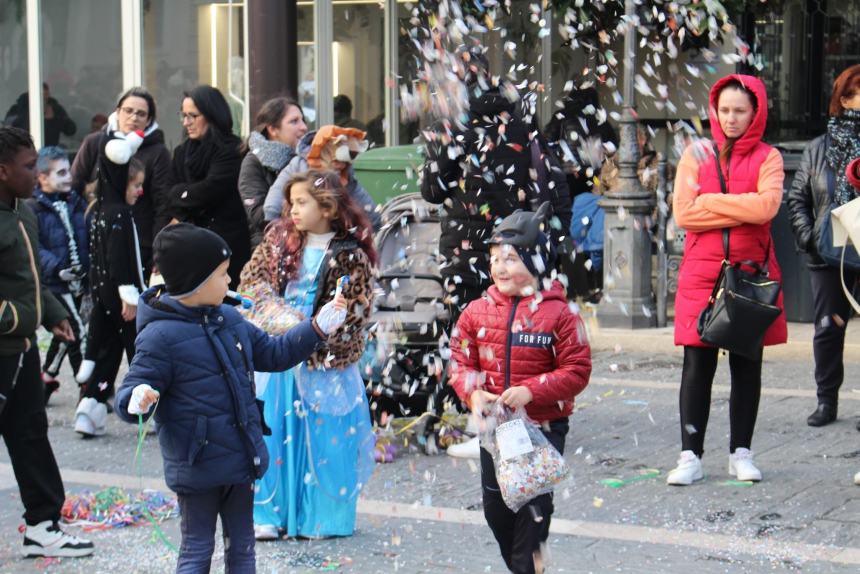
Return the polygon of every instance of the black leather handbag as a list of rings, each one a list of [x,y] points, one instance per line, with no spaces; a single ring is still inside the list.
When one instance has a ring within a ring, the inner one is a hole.
[[[771,245],[769,241],[762,266],[752,261],[731,263],[729,245],[730,230],[726,227],[723,232],[724,261],[707,305],[700,315],[698,322],[698,333],[702,341],[733,353],[753,359],[759,357],[765,333],[782,312],[776,303],[782,286],[767,275]],[[722,193],[727,193],[726,181],[719,161],[719,153],[715,146],[717,167]]]

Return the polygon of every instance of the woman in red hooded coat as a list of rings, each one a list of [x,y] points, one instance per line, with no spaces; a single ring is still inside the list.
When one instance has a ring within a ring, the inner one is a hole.
[[[701,460],[710,406],[711,388],[717,365],[719,349],[702,342],[697,331],[698,317],[707,304],[724,258],[722,235],[725,228],[730,228],[729,257],[731,261],[754,261],[762,265],[767,257],[770,276],[778,281],[781,277],[770,235],[771,222],[779,208],[783,192],[783,160],[778,151],[761,141],[767,118],[767,97],[764,85],[759,79],[744,75],[729,75],[719,80],[710,91],[709,111],[713,140],[720,152],[717,158],[711,142],[701,141],[688,146],[680,160],[675,181],[673,208],[676,221],[687,233],[676,298],[675,343],[685,348],[680,395],[682,451],[677,467],[669,474],[667,482],[674,485],[688,485],[703,477]],[[740,480],[761,481],[761,473],[755,466],[750,449],[760,397],[762,364],[760,351],[756,360],[729,353],[731,379],[729,472]],[[787,328],[784,312],[766,332],[764,346],[787,342]],[[721,193],[717,160],[727,182],[727,193]],[[777,305],[783,306],[781,294]]]

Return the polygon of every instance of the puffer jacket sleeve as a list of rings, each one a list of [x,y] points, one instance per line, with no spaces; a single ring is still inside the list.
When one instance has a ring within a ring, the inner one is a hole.
[[[760,225],[770,222],[777,214],[781,203],[783,192],[784,170],[782,157],[778,149],[772,149],[759,169],[757,187],[757,192],[731,194],[716,193],[702,194],[695,200],[697,204],[716,214],[721,215],[742,223]]]
[[[285,371],[308,359],[311,355],[323,341],[313,327],[310,319],[306,319],[282,335],[275,337],[270,336],[260,329],[248,322],[244,324],[248,330],[252,342],[254,367],[257,371],[266,372],[278,372]]]
[[[374,232],[378,231],[381,226],[381,215],[376,208],[376,203],[370,195],[355,177],[350,167],[349,182],[349,188],[350,196],[357,206],[362,208],[368,217],[372,226]]]
[[[238,187],[248,219],[249,230],[252,236],[260,236],[265,228],[266,222],[264,215],[264,202],[269,190],[269,185],[266,175],[266,170],[253,153],[249,152],[243,160],[239,174]]]
[[[532,394],[532,404],[536,406],[549,406],[562,401],[570,401],[588,385],[592,368],[590,347],[585,337],[580,318],[567,309],[559,320],[556,335],[557,342],[555,346],[556,366],[552,371],[521,381],[519,385],[528,387]]]
[[[43,287],[41,292],[43,313],[42,324],[45,328],[49,330],[58,325],[65,319],[70,318],[66,310],[49,290]]]
[[[672,211],[676,224],[687,231],[698,232],[729,227],[738,227],[741,223],[729,217],[717,214],[709,210],[697,201],[699,194],[698,178],[699,170],[699,157],[706,158],[708,153],[713,158],[713,153],[705,146],[700,143],[694,143],[687,147],[682,156],[677,169],[674,186]]]
[[[465,405],[470,406],[471,393],[484,387],[485,376],[480,369],[479,349],[477,343],[477,330],[473,316],[476,302],[471,302],[460,316],[450,343],[451,355],[448,384],[452,386],[460,399]]]
[[[812,193],[813,170],[812,165],[812,148],[815,143],[810,143],[804,150],[799,167],[792,182],[787,198],[787,205],[790,221],[798,247],[805,252],[809,252],[814,249],[814,199]]]
[[[164,342],[168,340],[158,327],[149,325],[138,334],[135,344],[135,353],[122,384],[116,393],[115,406],[115,412],[124,422],[137,423],[137,415],[132,415],[127,412],[132,392],[138,385],[147,384],[164,397],[172,380],[173,367],[170,352],[170,345]],[[148,419],[154,411],[152,407],[143,419]]]
[[[271,221],[280,218],[284,202],[284,194],[288,181],[295,175],[307,169],[307,162],[297,154],[281,171],[273,183],[269,188],[263,204],[263,212],[265,221]]]

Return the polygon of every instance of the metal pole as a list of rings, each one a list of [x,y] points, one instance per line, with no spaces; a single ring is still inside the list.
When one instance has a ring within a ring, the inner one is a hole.
[[[315,33],[316,101],[317,110],[316,127],[334,124],[333,100],[334,96],[333,67],[333,8],[331,0],[317,0],[314,4],[315,22],[314,20]]]
[[[619,179],[618,188],[607,192],[600,204],[605,212],[604,245],[604,297],[599,310],[600,323],[605,326],[633,328],[652,327],[656,324],[651,272],[651,240],[648,230],[648,222],[653,210],[654,200],[650,193],[642,188],[638,175],[639,152],[635,106],[634,76],[636,68],[636,0],[625,0],[625,29],[623,85],[624,107],[620,124],[620,143],[618,151]]]
[[[142,0],[123,0],[121,6],[122,56],[123,90],[143,85],[143,49],[142,45],[143,23]]]
[[[40,149],[44,144],[44,108],[42,72],[42,53],[41,4],[40,0],[26,0],[27,42],[29,115],[29,132],[33,139],[36,149]]]

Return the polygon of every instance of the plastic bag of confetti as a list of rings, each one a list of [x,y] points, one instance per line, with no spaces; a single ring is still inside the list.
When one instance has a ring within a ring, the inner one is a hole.
[[[238,307],[239,312],[250,322],[270,335],[277,336],[284,334],[304,319],[303,315],[297,310],[287,305],[283,297],[278,294],[272,287],[264,283],[258,283],[246,287],[240,294],[244,300],[251,303]]]
[[[498,400],[490,421],[481,437],[481,443],[492,455],[496,476],[504,502],[514,513],[540,495],[550,493],[556,485],[568,477],[570,470],[563,457],[542,433],[539,426],[527,416],[524,409],[511,410]]]

